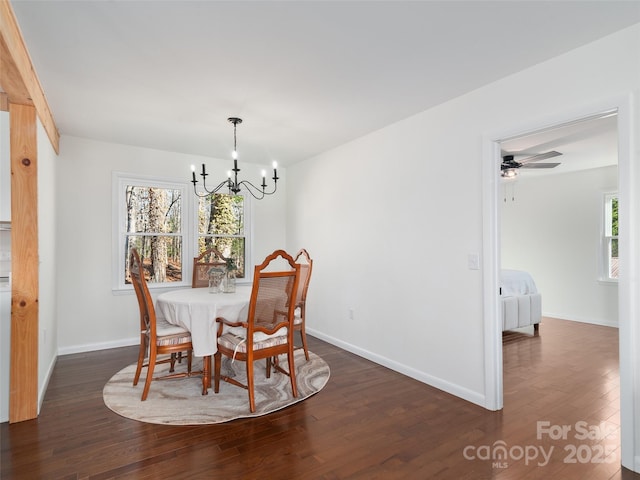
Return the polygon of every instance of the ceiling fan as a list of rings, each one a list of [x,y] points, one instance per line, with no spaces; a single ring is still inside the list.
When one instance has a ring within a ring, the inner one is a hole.
[[[562,155],[559,151],[551,150],[551,151],[543,153],[532,155],[524,153],[515,152],[511,153],[503,151],[501,169],[501,177],[510,178],[517,176],[517,170],[521,168],[539,169],[556,167],[561,164],[559,162],[537,163],[536,162]],[[517,161],[516,162],[515,157],[525,155],[525,157]]]

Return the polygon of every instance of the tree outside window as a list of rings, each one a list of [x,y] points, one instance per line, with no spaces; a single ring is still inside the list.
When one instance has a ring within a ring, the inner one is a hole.
[[[605,211],[604,234],[605,257],[607,261],[607,279],[618,279],[618,199],[617,194],[609,194],[605,196]]]

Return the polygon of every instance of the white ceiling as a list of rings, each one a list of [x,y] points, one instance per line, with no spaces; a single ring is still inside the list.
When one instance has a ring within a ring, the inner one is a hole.
[[[617,165],[618,157],[617,114],[603,112],[603,115],[585,119],[577,119],[571,122],[503,141],[501,145],[502,154],[514,154],[515,160],[519,161],[529,156],[554,151],[560,152],[562,155],[534,163],[561,163],[552,169],[518,169],[518,176],[535,177],[553,174],[568,173],[573,171]]]
[[[226,117],[239,116],[245,121],[238,127],[238,150],[240,161],[263,163],[278,160],[283,166],[312,156],[640,21],[640,1],[495,1],[283,1],[104,1],[10,0],[61,134],[227,159],[233,146],[233,130]]]

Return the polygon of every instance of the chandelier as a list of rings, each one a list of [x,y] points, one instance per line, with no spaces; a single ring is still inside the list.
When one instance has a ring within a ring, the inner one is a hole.
[[[232,155],[234,163],[233,169],[227,172],[227,179],[223,180],[214,189],[208,189],[206,185],[206,178],[209,174],[206,171],[205,164],[202,164],[202,171],[200,175],[202,178],[203,188],[205,193],[199,193],[197,186],[198,180],[196,179],[195,166],[191,165],[192,174],[192,178],[191,182],[194,186],[194,193],[199,197],[205,197],[216,193],[226,186],[229,193],[238,194],[243,186],[255,199],[261,199],[276,192],[278,176],[277,175],[277,163],[273,161],[273,175],[272,179],[274,182],[272,191],[267,191],[266,176],[266,171],[262,169],[262,183],[259,187],[246,180],[238,181],[238,174],[240,170],[238,167],[236,129],[238,124],[243,122],[241,118],[231,117],[227,119],[234,127],[234,149]]]

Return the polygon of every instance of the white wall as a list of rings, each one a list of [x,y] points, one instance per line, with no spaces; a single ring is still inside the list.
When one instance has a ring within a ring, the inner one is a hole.
[[[618,289],[616,283],[607,283],[599,281],[601,254],[601,230],[603,215],[603,193],[617,191],[617,180],[618,170],[616,166],[541,177],[527,177],[525,173],[519,175],[517,181],[506,184],[507,195],[502,210],[502,267],[523,270],[531,273],[543,298],[543,314],[552,317],[612,326],[618,326]]]
[[[38,320],[39,326],[38,385],[39,396],[38,411],[42,403],[49,379],[54,367],[58,351],[57,333],[58,327],[58,319],[56,315],[57,297],[57,288],[56,275],[59,265],[56,255],[56,229],[58,209],[56,199],[56,183],[58,160],[42,124],[38,121],[37,137],[38,173],[38,204],[39,290],[38,301],[39,315]]]
[[[314,272],[308,296],[307,319],[309,330],[322,338],[478,404],[486,405],[482,272],[468,269],[468,254],[483,251],[482,186],[482,139],[492,132],[514,130],[518,125],[586,108],[601,99],[637,92],[640,87],[640,24],[499,81],[289,168],[288,228],[287,245],[292,249],[305,246],[314,259]],[[348,311],[354,309],[354,319],[350,321]],[[638,161],[639,152],[634,152],[633,163]],[[637,128],[632,133],[637,142]]]
[[[99,142],[62,135],[60,146],[60,155],[56,163],[57,207],[56,220],[57,224],[58,298],[57,313],[59,321],[58,344],[60,354],[114,347],[138,342],[138,310],[135,294],[112,294],[111,276],[112,240],[112,171],[153,175],[188,182],[191,177],[190,165],[206,162],[210,171],[227,172],[231,160],[216,160],[169,152]],[[252,254],[253,264],[261,262],[268,253],[285,246],[285,232],[286,170],[280,168],[278,172],[282,180],[281,192],[264,200],[252,202],[254,223],[253,234],[254,246]],[[243,171],[249,171],[246,164]]]
[[[11,217],[11,179],[10,156],[9,124],[10,124],[8,111],[0,111],[0,159],[2,162],[2,168],[0,168],[0,221],[10,221]]]

